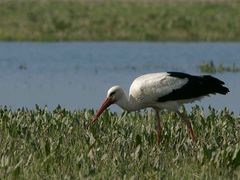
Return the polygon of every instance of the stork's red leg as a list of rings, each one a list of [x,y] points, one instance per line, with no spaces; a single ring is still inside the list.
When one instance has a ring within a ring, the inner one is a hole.
[[[179,110],[177,113],[180,117],[186,124],[187,126],[192,139],[193,143],[196,143],[196,138],[193,130],[192,127],[191,123],[187,117],[184,113],[180,113]]]
[[[160,121],[159,111],[156,109],[156,118],[157,122],[156,126],[157,134],[157,144],[159,145],[161,141],[160,137],[161,135],[161,130],[162,132]]]

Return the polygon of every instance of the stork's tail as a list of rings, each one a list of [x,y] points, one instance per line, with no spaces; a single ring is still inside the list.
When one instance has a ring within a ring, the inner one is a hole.
[[[225,85],[225,83],[224,82],[216,78],[209,75],[205,75],[201,77],[203,77],[204,84],[206,88],[211,92],[208,92],[213,94],[217,93],[222,94],[224,95],[228,93],[229,91],[229,89],[223,85]]]

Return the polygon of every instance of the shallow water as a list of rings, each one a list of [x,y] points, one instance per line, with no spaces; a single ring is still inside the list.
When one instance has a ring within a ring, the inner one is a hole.
[[[180,71],[195,74],[201,74],[197,67],[200,63],[212,60],[217,64],[222,63],[226,65],[231,65],[234,63],[240,67],[240,43],[176,43],[172,42],[168,43],[128,42],[64,42],[58,43],[4,42],[0,42],[0,94],[1,106],[6,105],[14,109],[22,107],[33,108],[37,103],[41,106],[47,105],[49,109],[53,109],[59,104],[63,107],[70,109],[98,108],[106,95],[107,89],[113,85],[119,84],[127,90],[135,77],[145,73],[165,71]],[[210,105],[218,109],[223,109],[225,106],[239,115],[240,109],[240,73],[218,73],[213,75],[224,81],[231,91],[227,96],[217,95],[205,98],[200,102],[195,103],[207,108]],[[121,110],[115,106],[110,109],[116,111]],[[195,104],[187,105],[188,109]]]

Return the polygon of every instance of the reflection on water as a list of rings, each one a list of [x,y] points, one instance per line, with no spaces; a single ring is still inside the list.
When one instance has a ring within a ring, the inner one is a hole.
[[[69,109],[98,108],[106,94],[106,90],[113,85],[119,84],[127,90],[135,77],[145,73],[165,71],[180,71],[195,74],[200,74],[197,67],[200,63],[212,60],[217,64],[222,63],[229,65],[234,63],[240,67],[240,43],[139,43],[117,42],[102,42],[96,43],[92,42],[40,43],[15,43],[0,42],[0,92],[1,105],[6,105],[15,109],[21,107],[33,108],[37,103],[41,106],[47,105],[51,109],[55,108],[58,104]],[[240,112],[239,104],[240,100],[240,73],[225,73],[213,75],[225,81],[231,92],[226,96],[218,95],[203,99],[199,104],[206,108],[210,104],[217,109],[227,107],[237,113]],[[119,108],[113,107],[112,110],[120,111]]]

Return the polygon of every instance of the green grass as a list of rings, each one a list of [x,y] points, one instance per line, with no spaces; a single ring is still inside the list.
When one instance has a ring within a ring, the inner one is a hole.
[[[209,62],[201,64],[198,66],[199,70],[203,73],[215,73],[219,72],[217,73],[230,72],[240,72],[240,67],[238,67],[234,64],[231,66],[227,66],[222,64],[216,65],[215,65],[213,61],[209,61]]]
[[[189,113],[189,117],[193,123],[193,127],[198,138],[197,144],[193,146],[185,126],[181,121],[174,113],[161,112],[163,131],[161,145],[156,145],[156,138],[154,114],[151,112],[140,112],[118,115],[107,110],[100,118],[95,125],[89,125],[94,113],[92,110],[70,111],[59,107],[52,111],[48,111],[47,108],[42,109],[37,106],[34,110],[20,109],[14,111],[5,107],[0,108],[0,179],[7,179],[84,179],[88,178],[101,179],[128,179],[132,178],[137,179],[233,179],[240,179],[240,118],[230,112],[226,109],[219,111],[209,108],[209,114],[204,114],[200,107],[195,107]]]
[[[56,0],[54,1],[12,0],[0,2],[0,40],[4,40],[9,41],[13,40],[42,41],[69,41],[76,40],[113,41],[117,40],[140,41],[158,41],[162,40],[183,41],[240,41],[240,3],[224,1],[220,3],[216,1],[194,2],[187,0],[178,2],[173,0],[169,3],[162,1],[133,1],[129,0],[123,1],[82,1],[78,0],[72,1]]]

